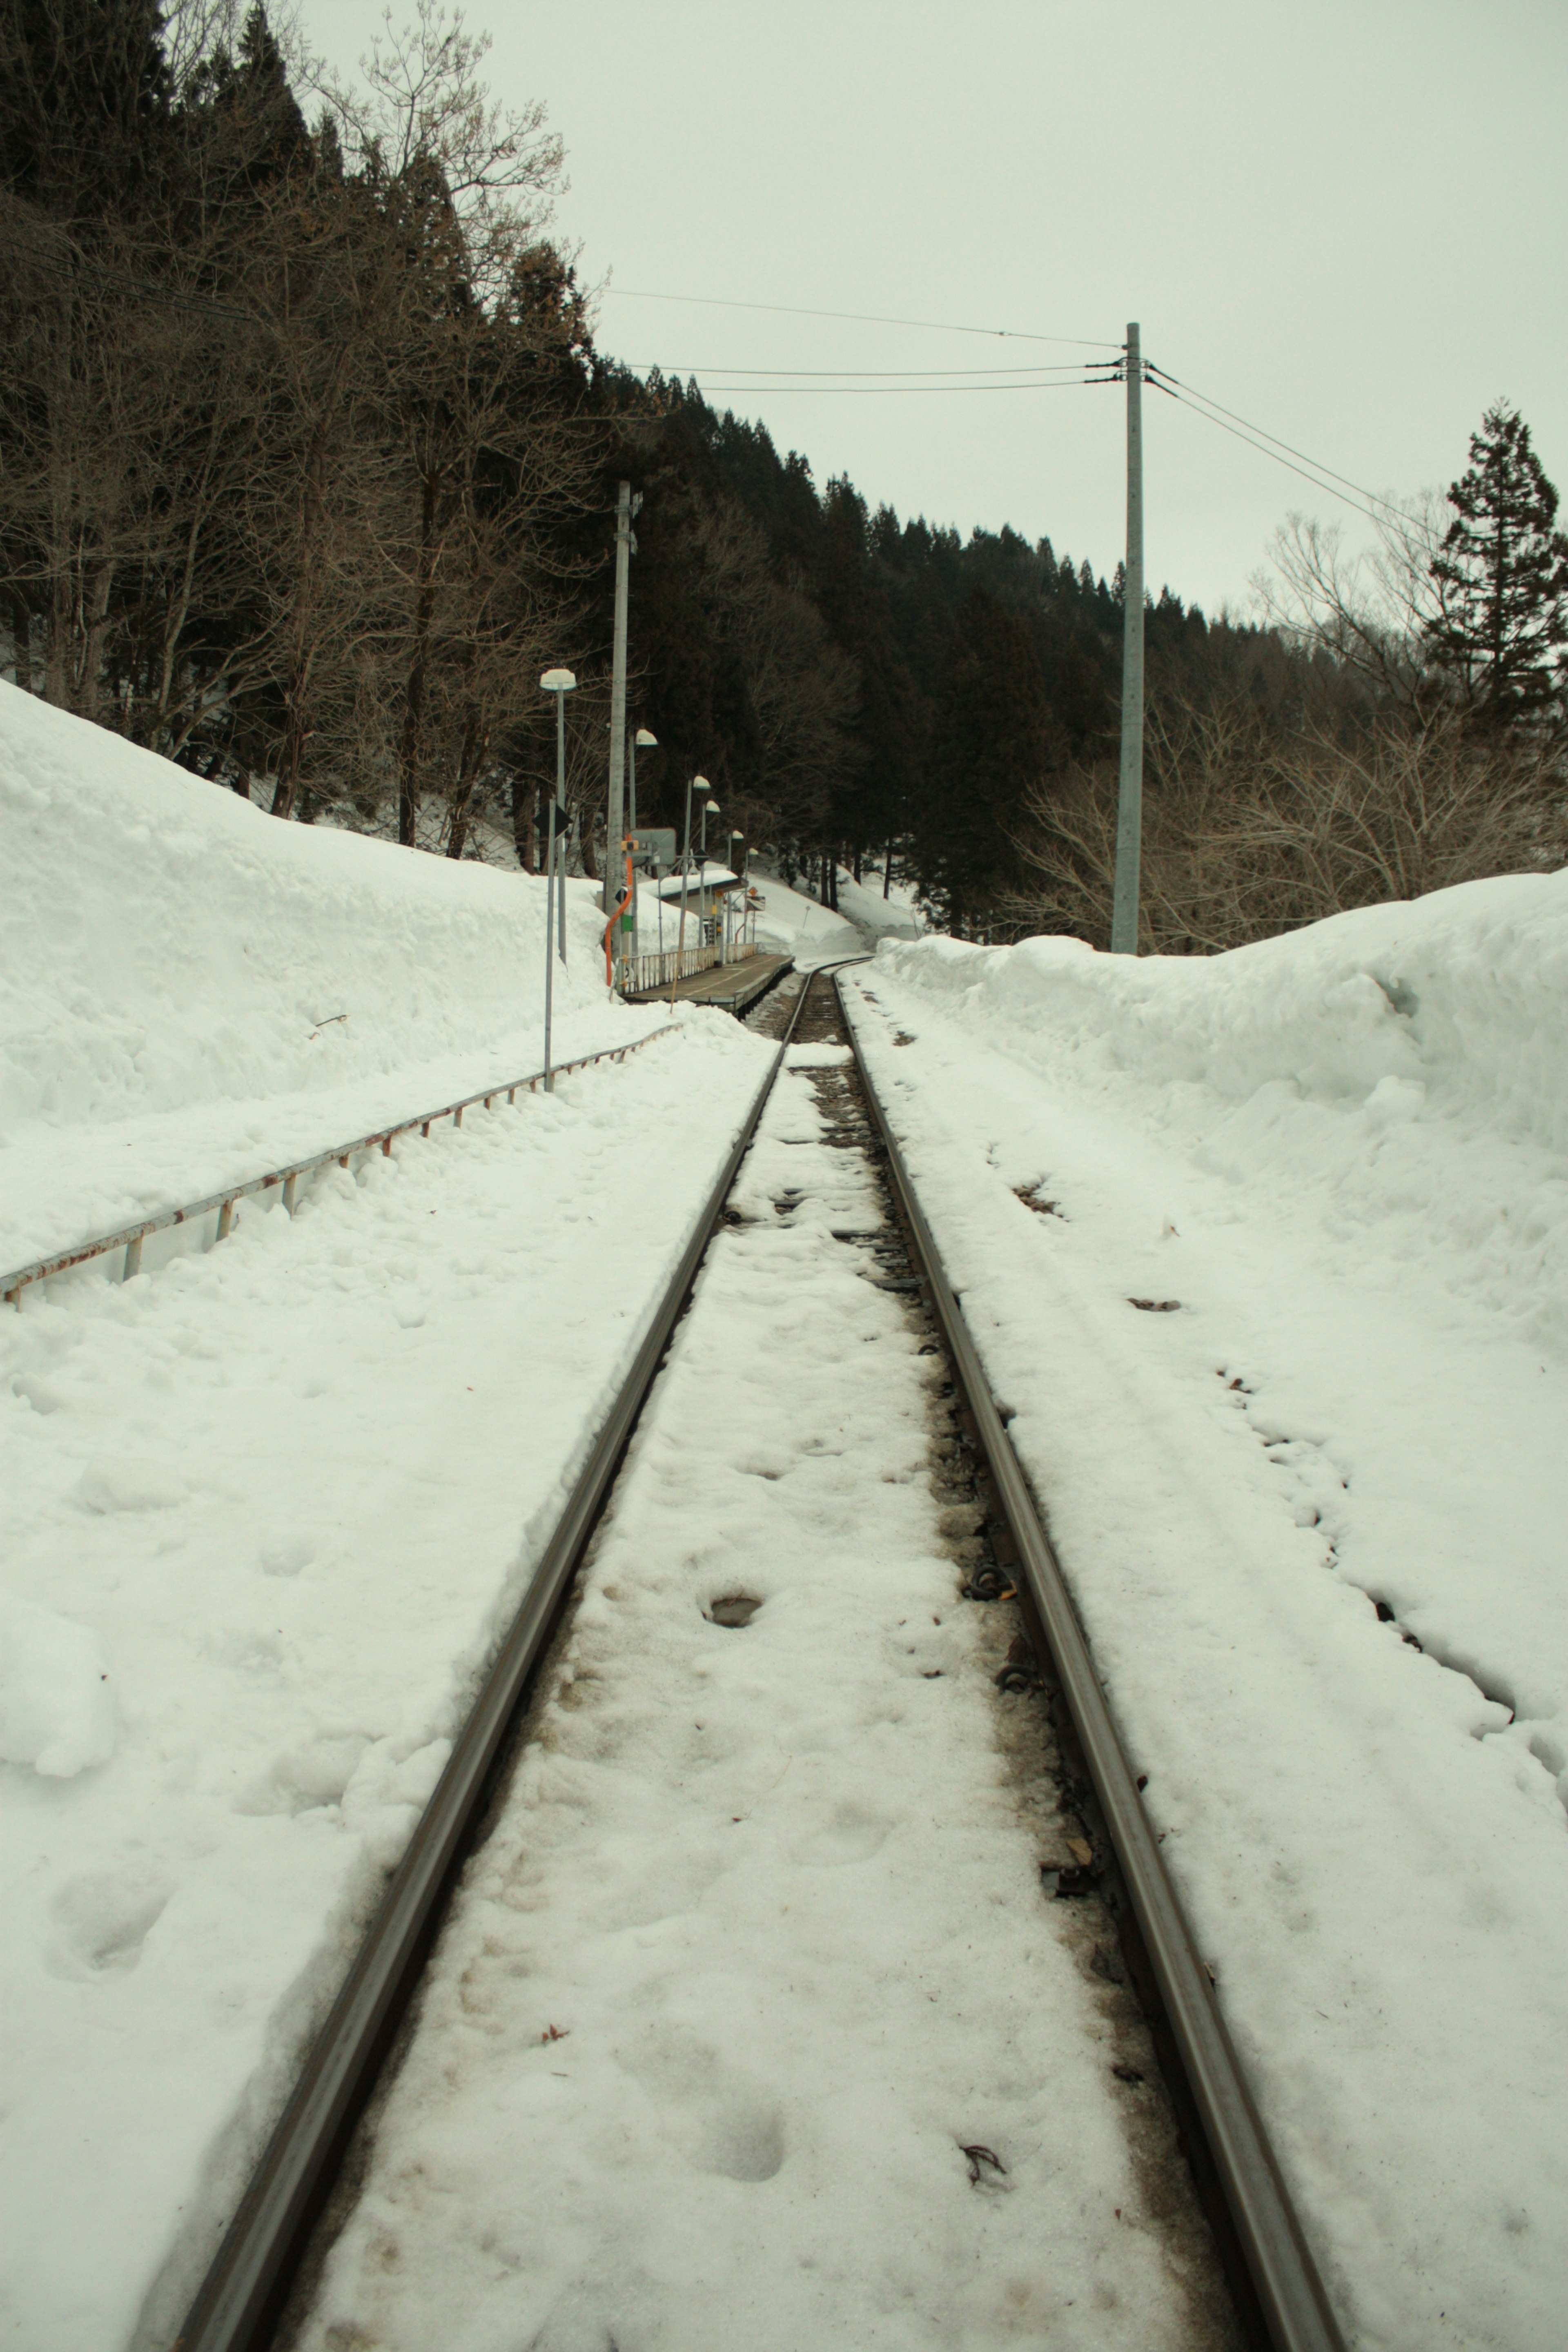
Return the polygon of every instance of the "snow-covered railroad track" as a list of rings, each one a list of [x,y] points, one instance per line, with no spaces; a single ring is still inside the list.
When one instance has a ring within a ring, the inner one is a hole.
[[[282,2328],[300,2347],[647,2347],[858,2342],[1327,2347],[1338,2340],[1140,1815],[1038,1526],[900,1167],[820,981],[782,1011],[816,1034],[787,1059],[739,1181],[744,1136],[480,1702],[461,1816],[437,1795],[182,2337],[183,2352],[267,2343],[494,1776],[490,1764],[592,1538],[580,1605],[550,1659],[422,1990],[419,2012]],[[1160,2011],[1161,2053],[1181,2061],[1187,2133],[1202,2125],[1257,2293],[1229,2305],[1179,2157],[1127,1974]],[[594,1522],[720,1211],[725,1224],[602,1526]],[[994,1597],[1006,1570],[1023,1583],[1034,1643]]]

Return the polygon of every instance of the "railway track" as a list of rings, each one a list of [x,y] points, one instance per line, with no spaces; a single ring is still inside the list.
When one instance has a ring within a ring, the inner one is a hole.
[[[394,2171],[410,2163],[398,2090],[441,2064],[416,2054],[447,2007],[484,2001],[488,1945],[476,1918],[489,1884],[528,1874],[526,1759],[548,1748],[573,1702],[574,1643],[591,1659],[597,1634],[563,1617],[585,1559],[595,1623],[658,1545],[645,1454],[668,1452],[670,1425],[693,1427],[689,1405],[653,1403],[650,1437],[616,1477],[661,1367],[700,1382],[701,1336],[714,1319],[752,1312],[794,1330],[803,1392],[816,1383],[828,1415],[827,1371],[791,1296],[825,1248],[867,1370],[839,1368],[842,1395],[877,1367],[898,1412],[922,1419],[928,1492],[886,1503],[941,1534],[921,1573],[938,1578],[932,1629],[898,1643],[935,1710],[960,1704],[935,1685],[973,1685],[983,1673],[1015,1812],[1007,1835],[1032,1843],[1055,1950],[1091,1989],[1095,2032],[1117,2053],[1102,2096],[1128,2141],[1159,2262],[1182,2283],[1180,2323],[1160,2341],[1327,2352],[1342,2340],[1164,1870],[1045,1533],[828,975],[774,992],[748,1024],[780,1039],[779,1052],[421,1822],[177,2341],[177,2352],[259,2352],[262,2346],[388,2342],[353,2304],[359,2193],[339,2175],[374,2176],[377,2144],[390,2131]],[[738,1651],[713,1651],[712,1626],[741,1633],[770,1601],[787,1639],[792,1592],[757,1591],[768,1579],[731,1545],[734,1566],[679,1612],[664,1678],[733,1675]],[[754,2182],[778,2172],[784,2126],[761,2093],[734,2091],[715,2147],[675,2134],[699,2174]],[[814,1433],[790,1462],[821,1485],[858,1487],[841,1505],[846,1541],[874,1541],[880,1502],[864,1491],[877,1459],[850,1435],[836,1475]],[[853,1861],[876,1832],[876,1809],[840,1800],[805,1841],[811,1863]],[[955,2145],[978,2198],[1015,2187],[1008,2152],[960,2134]],[[647,2083],[665,2097],[676,2059],[691,2071],[690,2026],[677,2020]],[[725,1444],[710,1435],[707,1489],[700,1454],[687,1475],[721,1511]],[[438,1958],[447,1982],[422,1996],[419,2031],[404,2029],[438,1932],[450,1918]],[[760,1836],[773,1797],[748,1791],[721,1823]],[[676,1780],[721,1773],[698,1719]],[[918,1769],[924,1696],[894,1709],[917,1742],[899,1772]],[[951,1843],[903,1841],[934,1873],[956,1867]],[[677,1526],[668,1567],[650,1580],[668,1584],[692,1547]],[[711,1834],[681,1816],[664,1824],[667,1843]],[[780,1469],[752,1462],[770,1510]],[[829,2314],[818,2341],[858,2340]],[[868,1618],[860,1652],[893,1637]],[[621,2340],[597,2317],[583,2343]],[[549,2019],[539,2038],[548,2046],[573,2030]],[[852,1634],[822,1654],[833,1676]],[[717,1431],[740,1399],[714,1398]],[[781,1088],[786,1060],[812,1066]]]

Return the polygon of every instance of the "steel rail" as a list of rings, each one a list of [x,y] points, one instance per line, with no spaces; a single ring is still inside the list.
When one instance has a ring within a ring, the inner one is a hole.
[[[442,1773],[184,2322],[172,2352],[262,2352],[271,2336],[306,2242],[415,1987],[490,1789],[491,1776],[545,1645],[779,1072],[810,988],[809,976],[782,1040],[548,1543]]]
[[[875,1086],[837,979],[835,985],[854,1058],[954,1373],[973,1415],[998,1502],[1018,1549],[1021,1572],[1042,1628],[1148,1955],[1187,2083],[1275,2352],[1344,2352],[1344,2342],[1215,1998],[1212,1983],[1182,1911],[1098,1675],[1062,1570],[992,1394],[990,1382]]]
[[[24,1286],[121,1247],[127,1249],[127,1280],[139,1269],[141,1244],[149,1234],[196,1220],[216,1210],[220,1217],[219,1240],[227,1237],[227,1217],[237,1201],[282,1184],[290,1212],[299,1178],[335,1161],[345,1166],[353,1155],[379,1146],[384,1154],[396,1136],[419,1129],[426,1136],[432,1124],[450,1116],[460,1126],[462,1110],[480,1102],[487,1108],[503,1093],[510,1103],[524,1087],[533,1091],[545,1078],[563,1076],[607,1059],[617,1061],[679,1026],[667,1023],[618,1048],[606,1048],[519,1078],[494,1084],[458,1101],[393,1124],[192,1202],[83,1242],[0,1276],[0,1296],[17,1306]]]

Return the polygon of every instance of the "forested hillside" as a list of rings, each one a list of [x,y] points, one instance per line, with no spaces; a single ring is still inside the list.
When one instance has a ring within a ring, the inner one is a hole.
[[[602,856],[616,484],[641,498],[632,572],[629,721],[658,737],[638,767],[642,819],[675,822],[691,773],[708,776],[731,824],[833,900],[838,867],[912,877],[941,923],[966,936],[1105,929],[1122,625],[1121,586],[1049,543],[899,519],[680,383],[633,375],[594,344],[591,308],[550,230],[563,157],[539,108],[509,113],[484,86],[481,49],[431,0],[351,88],[286,61],[260,5],[237,20],[205,0],[5,0],[0,11],[3,656],[18,683],[292,819],[363,826],[441,854],[534,860],[533,810],[555,749],[540,670],[569,663],[582,682],[569,707],[577,854],[591,873]],[[1537,567],[1506,624],[1487,603],[1484,530],[1466,548],[1415,510],[1385,534],[1391,564],[1369,591],[1306,524],[1282,551],[1281,604],[1270,626],[1211,622],[1166,587],[1146,614],[1151,720],[1146,936],[1168,950],[1218,947],[1349,905],[1560,856],[1563,609],[1568,565],[1550,490],[1516,417],[1507,461],[1532,496]]]

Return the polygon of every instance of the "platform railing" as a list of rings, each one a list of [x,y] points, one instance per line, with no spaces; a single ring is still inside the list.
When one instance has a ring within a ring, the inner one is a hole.
[[[741,962],[759,952],[754,939],[731,942],[727,952],[717,943],[678,950],[674,949],[620,958],[617,966],[617,986],[626,994],[637,994],[669,986],[671,982],[719,966]]]
[[[654,990],[714,967],[720,961],[720,951],[716,944],[656,951],[621,959],[619,984],[624,992],[635,993]]]

